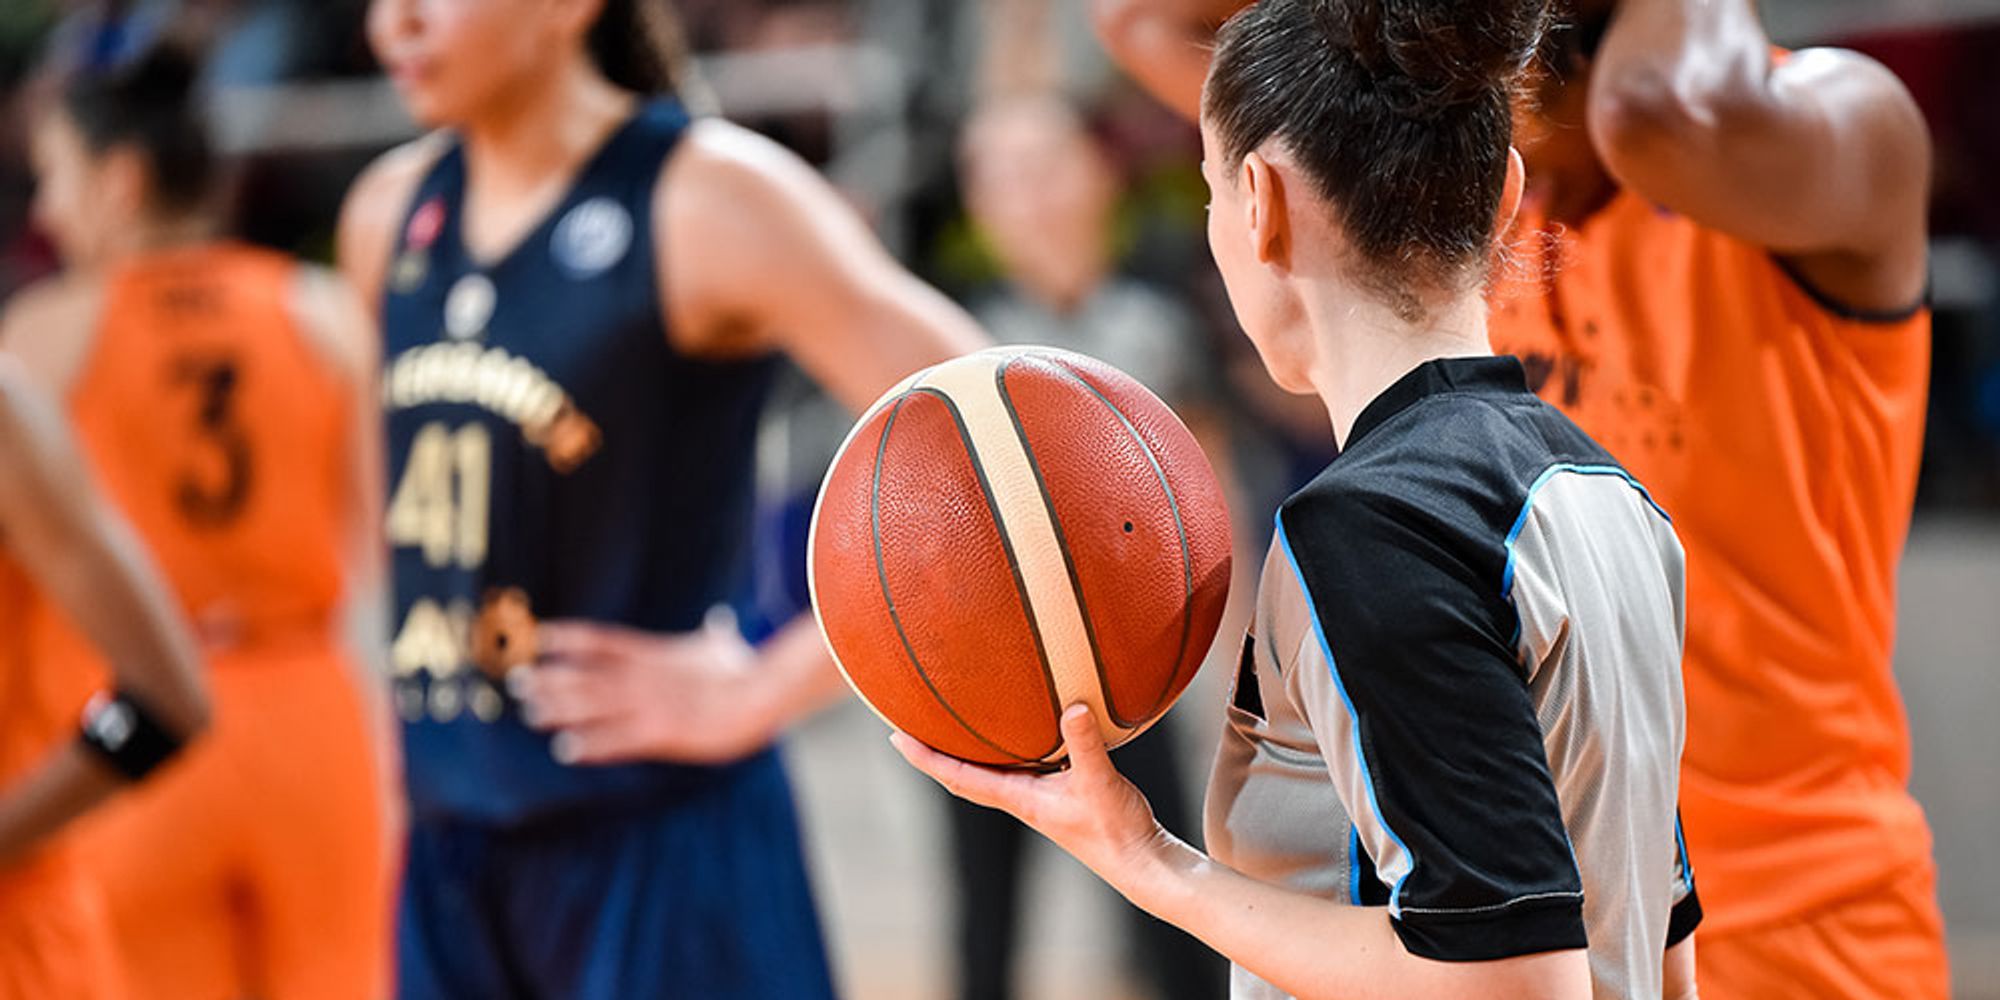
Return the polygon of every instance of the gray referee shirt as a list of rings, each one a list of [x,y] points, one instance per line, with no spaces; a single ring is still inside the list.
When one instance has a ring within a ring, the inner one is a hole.
[[[1700,911],[1679,833],[1676,784],[1685,729],[1682,691],[1683,555],[1669,520],[1637,482],[1573,423],[1529,392],[1514,358],[1434,360],[1385,390],[1358,418],[1343,455],[1281,507],[1207,800],[1206,843],[1218,859],[1253,876],[1349,905],[1383,907],[1410,953],[1442,961],[1476,961],[1587,946],[1596,999],[1660,997],[1663,950],[1692,933]],[[1232,971],[1232,997],[1264,999],[1283,994],[1239,968]]]

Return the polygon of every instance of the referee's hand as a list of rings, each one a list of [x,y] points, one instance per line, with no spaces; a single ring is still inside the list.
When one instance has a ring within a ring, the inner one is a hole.
[[[1172,841],[1156,820],[1145,796],[1117,771],[1109,757],[1099,727],[1089,708],[1079,703],[1068,708],[1060,721],[1068,755],[1068,768],[1053,773],[1036,774],[987,768],[947,756],[898,731],[891,738],[892,745],[913,765],[954,794],[969,801],[1008,812],[1067,851],[1117,889],[1126,892],[1157,858],[1161,846]]]

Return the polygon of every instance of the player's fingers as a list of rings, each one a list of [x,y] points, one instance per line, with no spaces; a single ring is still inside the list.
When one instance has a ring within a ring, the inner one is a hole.
[[[733,608],[726,604],[717,604],[710,607],[703,617],[703,629],[728,634],[740,634],[739,618]]]
[[[951,793],[979,805],[1011,811],[1017,806],[1020,792],[1012,780],[1020,777],[980,767],[938,752],[904,733],[896,732],[891,735],[892,746],[913,766],[930,777]]]
[[[542,659],[546,661],[561,661],[589,665],[618,657],[629,649],[637,637],[644,634],[623,627],[585,620],[556,620],[539,623],[537,630],[537,641]]]
[[[549,621],[538,624],[536,635],[540,655],[543,660],[584,660],[598,656],[604,644],[600,628],[593,623],[580,621]]]
[[[1080,776],[1093,780],[1116,776],[1116,771],[1110,760],[1096,719],[1088,706],[1078,702],[1066,709],[1060,721],[1061,729],[1072,770]]]
[[[631,762],[647,758],[648,753],[642,730],[621,716],[560,729],[551,739],[551,753],[560,764],[580,766],[605,765]]]
[[[604,720],[621,713],[624,702],[615,688],[605,682],[601,675],[562,664],[551,663],[529,670],[520,670],[509,675],[509,690],[521,704],[524,721],[533,728],[544,730],[563,729]]]

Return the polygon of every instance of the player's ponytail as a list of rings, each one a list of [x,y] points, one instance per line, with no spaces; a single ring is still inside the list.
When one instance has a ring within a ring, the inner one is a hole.
[[[113,71],[80,74],[68,80],[62,92],[61,107],[94,155],[120,147],[134,148],[146,159],[155,207],[180,213],[205,208],[214,186],[216,162],[196,88],[197,64],[192,54],[174,45],[162,43]]]
[[[644,95],[681,93],[687,82],[689,58],[684,31],[679,19],[666,0],[603,0],[602,8],[587,37],[587,47],[599,71],[615,86]]]
[[[1363,259],[1362,277],[1406,316],[1421,312],[1421,291],[1461,287],[1484,276],[1506,175],[1514,96],[1542,38],[1549,0],[1261,0],[1227,22],[1218,33],[1203,110],[1231,166],[1269,139],[1281,141],[1322,196],[1333,205],[1347,238]]]

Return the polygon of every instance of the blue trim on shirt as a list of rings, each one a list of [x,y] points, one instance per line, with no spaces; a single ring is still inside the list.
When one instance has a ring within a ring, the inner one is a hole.
[[[1529,489],[1520,511],[1504,541],[1505,559],[1500,594],[1510,605],[1514,604],[1511,593],[1516,571],[1516,543],[1532,510],[1539,491],[1558,474],[1569,473],[1584,475],[1614,476],[1621,479],[1638,492],[1648,505],[1671,525],[1673,519],[1653,498],[1648,490],[1625,470],[1616,466],[1589,465],[1562,463],[1551,466],[1538,476]],[[1509,645],[1518,649],[1522,628],[1518,606],[1514,606],[1515,624]]]
[[[1564,463],[1551,466],[1542,473],[1529,488],[1526,499],[1504,542],[1506,557],[1501,587],[1501,598],[1510,600],[1516,565],[1515,554],[1516,544],[1541,489],[1558,474],[1571,473],[1586,475],[1614,476],[1623,480],[1640,494],[1652,508],[1671,524],[1673,519],[1653,498],[1648,490],[1625,470],[1616,466],[1586,465]]]
[[[1389,908],[1392,917],[1400,918],[1400,897],[1404,882],[1414,870],[1416,858],[1390,825],[1377,797],[1375,785],[1361,741],[1361,726],[1358,713],[1343,683],[1309,587],[1290,544],[1280,511],[1275,519],[1275,541],[1283,552],[1298,582],[1309,609],[1314,634],[1327,661],[1334,685],[1350,717],[1353,748],[1368,796],[1370,806],[1389,838],[1410,861],[1390,891]],[[1354,895],[1358,902],[1358,878]]]
[[[1675,834],[1680,857],[1680,866],[1690,893],[1695,890],[1695,876],[1687,851],[1682,824],[1677,814],[1675,824]]]
[[[1360,854],[1362,847],[1360,841],[1358,827],[1350,821],[1350,850],[1349,867],[1350,887],[1349,896],[1351,904],[1358,907],[1362,905]]]

